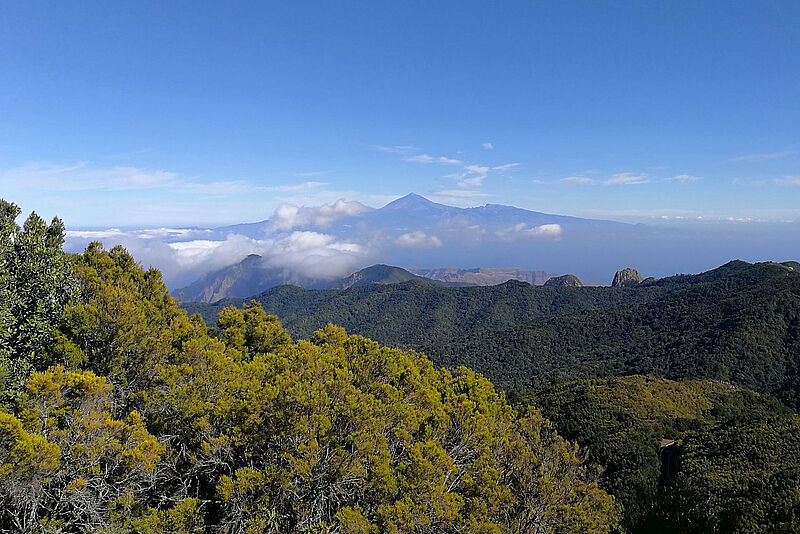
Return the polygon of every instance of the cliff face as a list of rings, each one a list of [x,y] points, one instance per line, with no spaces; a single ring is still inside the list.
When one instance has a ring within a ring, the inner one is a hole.
[[[583,284],[579,278],[574,275],[570,274],[565,274],[565,275],[554,277],[549,278],[544,284],[546,286],[556,286],[583,287]]]
[[[469,285],[487,286],[500,284],[510,280],[516,280],[525,282],[535,285],[541,285],[555,274],[542,271],[529,271],[513,268],[479,268],[469,269],[451,268],[419,269],[413,268],[408,270],[416,275],[441,281]]]
[[[634,287],[640,284],[643,280],[643,278],[638,271],[632,268],[627,268],[617,271],[612,282],[612,287]]]

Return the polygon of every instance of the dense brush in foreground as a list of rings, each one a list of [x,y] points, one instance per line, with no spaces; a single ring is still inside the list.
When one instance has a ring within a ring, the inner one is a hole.
[[[243,310],[227,309],[220,313],[218,337],[211,337],[200,316],[188,318],[169,295],[157,271],[141,269],[121,247],[106,251],[97,243],[67,263],[61,255],[61,228],[57,221],[49,226],[33,215],[23,230],[15,226],[17,207],[4,203],[2,224],[3,300],[0,304],[0,362],[4,403],[0,416],[0,530],[23,532],[220,532],[462,533],[608,532],[616,528],[618,512],[612,498],[595,484],[596,473],[579,462],[575,446],[559,438],[551,424],[532,408],[517,413],[485,378],[467,369],[438,370],[421,354],[390,349],[332,326],[318,332],[309,340],[293,343],[276,318],[254,305]],[[37,290],[35,297],[49,306],[38,306],[27,292]]]
[[[800,532],[800,417],[778,401],[743,388],[708,380],[675,382],[651,377],[632,376],[627,377],[571,381],[548,387],[538,393],[533,401],[554,424],[561,435],[578,443],[586,453],[589,461],[605,466],[599,482],[601,487],[613,495],[623,509],[623,522],[628,532],[646,534],[764,533]],[[659,447],[665,438],[668,446]]]

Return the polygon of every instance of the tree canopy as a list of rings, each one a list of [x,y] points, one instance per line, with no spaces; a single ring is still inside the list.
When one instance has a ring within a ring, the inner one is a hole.
[[[92,243],[84,253],[70,257],[60,252],[60,242],[42,238],[40,246],[55,245],[53,265],[67,265],[63,279],[75,281],[61,299],[62,283],[49,284],[45,299],[59,296],[57,312],[41,320],[46,358],[29,358],[30,368],[18,392],[6,386],[9,403],[0,413],[0,529],[25,532],[223,532],[460,533],[611,532],[619,522],[615,500],[596,485],[597,471],[581,462],[576,446],[562,439],[535,407],[519,412],[484,377],[466,368],[439,370],[421,353],[388,348],[330,325],[295,343],[274,315],[267,315],[259,304],[221,310],[215,330],[209,330],[200,316],[188,317],[169,295],[156,269],[143,270],[124,249]],[[32,338],[14,337],[7,320],[2,327],[9,362],[28,357],[25,348]],[[31,268],[25,249],[7,248],[4,261],[19,263],[20,273]],[[26,285],[3,282],[3,291],[24,302]]]

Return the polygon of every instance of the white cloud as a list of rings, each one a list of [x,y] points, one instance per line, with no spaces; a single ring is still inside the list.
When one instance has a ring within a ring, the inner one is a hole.
[[[482,182],[486,177],[486,175],[481,175],[473,177],[462,179],[457,185],[464,187],[473,187],[477,186],[478,187],[482,186]]]
[[[415,151],[416,149],[414,146],[406,145],[382,146],[384,145],[375,145],[371,148],[376,151],[395,154],[406,154]]]
[[[432,195],[453,197],[470,198],[488,197],[490,195],[481,191],[469,190],[442,190],[432,194]]]
[[[467,165],[464,167],[468,172],[484,176],[487,175],[490,169],[488,166],[476,165]]]
[[[94,166],[86,161],[68,165],[55,165],[40,163],[34,163],[6,170],[0,170],[0,187],[5,191],[13,192],[18,189],[28,192],[32,190],[39,190],[51,192],[84,191],[120,192],[126,191],[163,189],[180,193],[219,196],[261,192],[302,192],[317,189],[329,184],[318,181],[308,181],[298,184],[270,186],[258,186],[243,180],[200,182],[188,180],[176,173],[158,169],[145,169],[121,166],[107,168]]]
[[[647,174],[638,174],[627,172],[619,173],[614,174],[608,179],[602,182],[607,185],[632,185],[648,183],[649,181]]]
[[[430,163],[437,163],[449,165],[461,165],[462,162],[459,160],[442,156],[437,157],[431,156],[427,154],[420,154],[422,155],[411,156],[405,159],[410,162],[423,163],[427,164]]]
[[[191,238],[212,232],[208,230],[176,229],[136,230],[128,232],[115,229],[100,231],[67,231],[65,248],[70,251],[82,251],[90,241],[103,240],[107,249],[118,244],[123,246],[144,266],[154,266],[160,270],[165,280],[172,289],[189,284],[203,275],[237,263],[250,254],[259,254],[267,266],[286,270],[288,280],[293,277],[320,279],[332,279],[344,276],[363,266],[370,254],[370,250],[365,246],[352,242],[340,240],[333,236],[316,232],[300,231],[279,234],[266,239],[254,239],[238,234],[230,234],[224,239]],[[168,242],[181,234],[185,240]]]
[[[746,162],[770,160],[783,158],[797,153],[797,150],[785,150],[769,153],[764,153],[745,155],[733,158],[733,162]]]
[[[498,231],[497,232],[498,237],[505,240],[530,239],[531,240],[559,240],[564,231],[559,224],[546,224],[532,227],[525,223],[518,223]]]
[[[497,171],[505,171],[516,167],[520,165],[519,163],[508,163],[510,164],[505,164],[493,167],[492,166],[492,170]]]
[[[446,175],[445,177],[457,180],[460,187],[481,187],[486,177],[492,172],[503,172],[519,166],[519,163],[511,163],[494,166],[475,164],[468,164],[459,159],[442,156],[434,156],[426,153],[414,154],[416,150],[413,146],[397,146],[393,147],[381,146],[374,146],[373,150],[402,155],[405,161],[424,164],[438,164],[462,167],[463,171]],[[492,144],[487,142],[482,144],[483,148],[490,150],[494,148]]]
[[[206,183],[186,183],[183,187],[187,192],[211,195],[221,195],[238,194],[253,191],[259,189],[244,181],[236,180],[238,181],[222,181]]]
[[[0,185],[6,191],[22,188],[26,190],[67,191],[85,191],[90,190],[117,191],[160,188],[177,185],[179,183],[177,174],[162,170],[150,170],[123,166],[107,168],[92,167],[87,161],[69,165],[54,165],[42,163],[33,163],[0,172]]]
[[[269,191],[282,192],[302,192],[320,188],[330,184],[326,182],[314,181],[307,181],[300,184],[292,185],[286,185],[266,187],[265,189]]]
[[[190,192],[213,195],[227,195],[254,192],[302,193],[318,189],[330,184],[326,182],[314,181],[308,181],[297,184],[270,186],[255,186],[245,181],[238,180],[234,181],[224,181],[205,183],[185,183],[182,188]]]
[[[780,179],[776,179],[773,181],[777,184],[788,185],[800,185],[800,176],[792,175],[787,175]]]
[[[138,239],[161,239],[168,240],[189,239],[214,232],[212,230],[204,229],[180,228],[159,228],[125,231],[115,228],[111,228],[106,230],[65,230],[65,239],[88,240],[95,240],[112,239],[124,236],[134,237]]]
[[[289,230],[296,227],[309,226],[326,227],[336,220],[346,217],[362,214],[372,209],[358,202],[340,199],[333,203],[311,207],[282,204],[275,211],[269,222],[271,228],[277,230]]]
[[[368,255],[367,249],[356,243],[340,241],[333,236],[315,232],[297,231],[282,239],[275,242],[273,246],[262,254],[267,265],[274,267],[288,270],[302,277],[327,280],[342,277],[351,273],[363,264]]]
[[[442,246],[442,242],[437,236],[429,235],[421,231],[415,231],[415,232],[403,234],[396,239],[396,244],[403,247],[414,248],[437,248]]]
[[[118,237],[125,234],[120,229],[112,228],[110,229],[97,231],[79,230],[65,230],[65,239],[74,238],[72,239],[99,240]]]
[[[432,163],[436,162],[437,158],[426,154],[422,154],[420,155],[412,156],[407,158],[407,161],[419,163]]]
[[[669,179],[671,180],[681,182],[681,183],[694,182],[702,179],[703,178],[685,174],[680,174],[682,175],[677,175]]]

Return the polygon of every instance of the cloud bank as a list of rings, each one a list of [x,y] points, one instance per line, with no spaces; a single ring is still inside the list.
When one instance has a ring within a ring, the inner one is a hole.
[[[560,224],[545,224],[537,226],[530,226],[524,223],[519,223],[497,231],[497,235],[502,239],[511,241],[520,239],[535,240],[556,240],[562,238],[563,230]]]
[[[438,248],[442,246],[442,241],[437,237],[433,235],[428,235],[422,231],[416,231],[411,233],[406,233],[399,236],[395,242],[398,246],[409,248]]]
[[[373,209],[355,201],[347,201],[340,199],[333,203],[314,207],[301,207],[289,204],[283,204],[278,207],[269,221],[270,227],[275,230],[288,230],[299,227],[310,226],[325,228],[338,219],[362,214]]]

